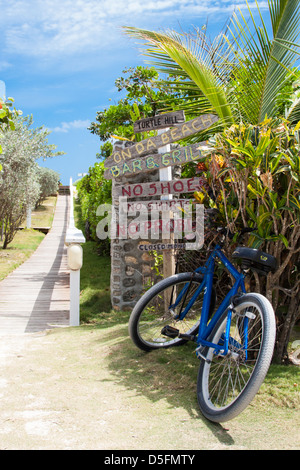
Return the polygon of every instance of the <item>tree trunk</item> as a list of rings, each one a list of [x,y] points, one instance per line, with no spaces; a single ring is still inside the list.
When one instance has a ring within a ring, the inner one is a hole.
[[[288,343],[290,339],[291,334],[296,322],[299,318],[300,314],[299,296],[295,296],[290,299],[289,306],[287,314],[279,324],[277,324],[277,336],[275,348],[274,353],[274,362],[279,363],[284,363],[288,362]]]

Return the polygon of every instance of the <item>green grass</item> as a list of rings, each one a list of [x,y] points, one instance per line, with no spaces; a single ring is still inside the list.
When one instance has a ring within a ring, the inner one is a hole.
[[[36,231],[32,229],[25,229],[17,232],[15,237],[11,244],[4,250],[0,247],[0,280],[4,279],[10,273],[30,257],[37,248],[45,236],[43,233]]]
[[[32,228],[19,230],[12,241],[4,251],[0,246],[0,280],[4,279],[9,274],[30,257],[37,248],[46,235],[34,229],[36,227],[42,228],[43,227],[51,227],[54,215],[57,198],[52,196],[45,199],[45,201],[36,210],[32,211]],[[24,227],[25,223],[21,226]]]
[[[52,226],[53,219],[57,200],[57,196],[50,196],[45,199],[39,207],[32,211],[31,218],[31,228],[47,228]],[[26,219],[21,226],[25,227]]]
[[[139,389],[141,393],[162,398],[167,395],[175,406],[185,403],[188,408],[190,400],[195,400],[197,375],[199,363],[194,353],[195,345],[190,343],[182,347],[156,351],[149,354],[145,354],[137,349],[129,339],[127,327],[130,312],[112,311],[110,299],[110,258],[98,256],[95,242],[88,242],[83,245],[83,266],[81,272],[81,301],[80,305],[81,323],[85,327],[104,331],[100,335],[109,336],[111,345],[110,364],[111,369],[123,371],[122,382],[129,388]],[[278,407],[284,410],[294,410],[300,407],[300,389],[299,366],[285,366],[271,365],[267,377],[255,400],[255,405],[266,411],[271,407]]]
[[[110,257],[98,256],[96,243],[88,242],[83,245],[83,266],[81,270],[81,302],[80,306],[82,329],[91,333],[91,338],[97,338],[97,343],[92,342],[93,347],[105,348],[106,366],[116,381],[128,390],[133,390],[135,394],[145,397],[155,403],[162,401],[167,402],[167,407],[177,408],[184,408],[192,417],[199,417],[196,395],[196,387],[199,362],[195,355],[194,344],[189,343],[181,347],[164,350],[157,350],[150,353],[145,353],[136,348],[128,336],[128,323],[130,312],[114,311],[111,306],[110,297]],[[269,428],[270,416],[277,416],[278,423],[282,418],[287,424],[292,416],[297,417],[297,411],[300,407],[300,387],[299,366],[289,366],[271,365],[266,378],[259,392],[250,406],[248,413],[249,419],[260,420],[261,426],[264,421]],[[245,418],[245,413],[239,419],[242,423]]]
[[[80,281],[81,289],[80,302],[81,322],[97,325],[103,328],[119,321],[123,317],[128,318],[128,313],[120,312],[116,312],[112,310],[110,296],[110,257],[99,256],[97,253],[97,247],[95,243],[91,241],[83,244],[83,265],[80,273],[81,283]]]
[[[300,408],[300,375],[299,366],[292,365],[288,366],[278,365],[271,365],[266,378],[258,394],[257,400],[259,404],[265,407],[270,404],[283,408],[299,410]]]
[[[33,371],[36,371],[36,386],[44,385],[40,395],[45,398],[45,386],[41,379],[41,373],[50,380],[48,389],[52,394],[47,402],[56,410],[67,403],[60,420],[70,406],[70,397],[77,397],[74,406],[75,413],[82,403],[82,421],[75,421],[83,435],[86,429],[91,436],[95,430],[92,425],[95,416],[100,420],[107,420],[112,410],[121,408],[126,415],[125,431],[120,433],[120,419],[113,420],[116,435],[122,446],[130,428],[132,433],[140,437],[141,429],[145,440],[152,431],[157,446],[161,448],[179,448],[183,444],[187,448],[199,449],[228,448],[260,449],[297,448],[296,430],[300,423],[300,388],[299,367],[272,365],[263,385],[253,401],[241,415],[224,426],[210,423],[203,418],[197,404],[196,387],[199,362],[195,355],[195,344],[189,343],[181,347],[144,353],[134,346],[128,335],[128,323],[130,312],[112,310],[110,298],[110,257],[99,256],[96,243],[87,241],[83,246],[83,266],[81,270],[81,287],[80,304],[81,326],[72,328],[56,328],[43,337],[36,338],[31,356],[26,359],[28,378],[25,371],[15,370],[15,376],[32,387]],[[19,233],[23,237],[15,239],[12,251],[35,249],[31,236],[45,237],[42,233],[24,230]],[[101,414],[97,415],[98,409],[104,410],[105,419]],[[120,447],[115,437],[115,449]],[[131,448],[138,444],[141,449],[142,443],[131,444]],[[12,364],[18,366],[20,358]],[[153,430],[148,429],[153,422]]]

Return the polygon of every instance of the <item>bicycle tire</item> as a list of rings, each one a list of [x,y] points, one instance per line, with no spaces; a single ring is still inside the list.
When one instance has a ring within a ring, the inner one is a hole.
[[[272,359],[275,341],[276,330],[274,310],[271,304],[262,294],[252,293],[243,295],[236,300],[232,317],[232,326],[230,330],[230,353],[226,357],[214,354],[214,348],[206,348],[203,354],[207,360],[201,360],[197,381],[197,393],[198,403],[202,413],[208,420],[219,423],[233,419],[245,409],[254,398],[266,376]],[[227,310],[219,320],[211,334],[209,341],[222,344],[222,335],[225,330],[227,318]],[[245,352],[242,348],[243,324],[245,312],[249,320],[248,349],[248,358],[245,357]],[[236,327],[236,333],[232,330]]]
[[[176,321],[168,309],[168,305],[170,305],[170,296],[174,294],[174,288],[179,289],[181,284],[184,285],[192,279],[191,287],[186,298],[183,297],[184,304],[187,305],[187,301],[203,281],[203,276],[196,273],[180,273],[161,281],[149,289],[140,299],[135,306],[131,314],[128,327],[130,336],[135,345],[144,351],[148,351],[161,348],[166,348],[179,345],[186,343],[186,340],[181,338],[170,338],[161,334],[162,328],[167,325],[177,328],[180,332],[192,335],[196,335],[199,324],[202,305],[203,289],[183,321]],[[209,315],[211,315],[215,306],[216,293],[213,288]],[[182,306],[180,303],[175,312],[177,314]],[[173,299],[171,303],[175,303]]]

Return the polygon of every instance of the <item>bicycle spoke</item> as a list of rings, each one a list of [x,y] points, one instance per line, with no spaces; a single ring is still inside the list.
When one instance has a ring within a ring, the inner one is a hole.
[[[228,406],[238,398],[245,388],[252,375],[254,369],[259,355],[262,342],[262,325],[259,313],[254,305],[246,311],[251,314],[248,319],[248,329],[246,330],[244,325],[245,311],[233,314],[230,331],[229,348],[227,356],[223,356],[220,354],[215,355],[212,347],[210,350],[209,357],[211,361],[209,368],[209,374],[207,378],[208,398],[213,408],[221,409]],[[247,343],[245,340],[245,331],[247,331]],[[224,338],[220,331],[218,336]],[[247,344],[247,352],[245,349],[245,344]]]
[[[138,346],[147,350],[152,349],[180,344],[185,341],[178,336],[165,335],[167,325],[175,330],[174,331],[178,330],[180,334],[195,335],[198,331],[203,301],[203,290],[199,291],[199,287],[201,287],[203,282],[203,277],[195,274],[192,279],[190,273],[178,274],[177,278],[164,281],[153,287],[153,294],[148,296],[147,302],[133,314],[131,324],[132,337]],[[213,302],[211,308],[212,313],[215,302]],[[198,295],[194,300],[194,297],[198,290]],[[191,303],[188,310],[186,307]],[[162,332],[164,327],[164,335]]]

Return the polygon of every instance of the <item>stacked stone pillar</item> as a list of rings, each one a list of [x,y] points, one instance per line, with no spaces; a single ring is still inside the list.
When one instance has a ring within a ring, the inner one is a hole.
[[[120,238],[117,233],[115,238],[111,240],[111,297],[112,307],[116,310],[131,310],[134,306],[142,294],[144,285],[153,275],[151,267],[151,263],[153,259],[149,253],[139,250],[139,244],[151,243],[149,239],[133,239],[129,237],[125,239]],[[112,192],[113,196],[113,203],[116,221],[117,226],[119,221],[119,198],[114,196],[114,190],[116,186],[121,185],[154,182],[159,180],[159,174],[157,170],[152,172],[142,173],[128,177],[119,177],[114,179]],[[137,213],[133,216],[128,215],[128,223],[139,215]],[[131,203],[136,200],[142,201],[143,199],[139,197],[130,199]]]

